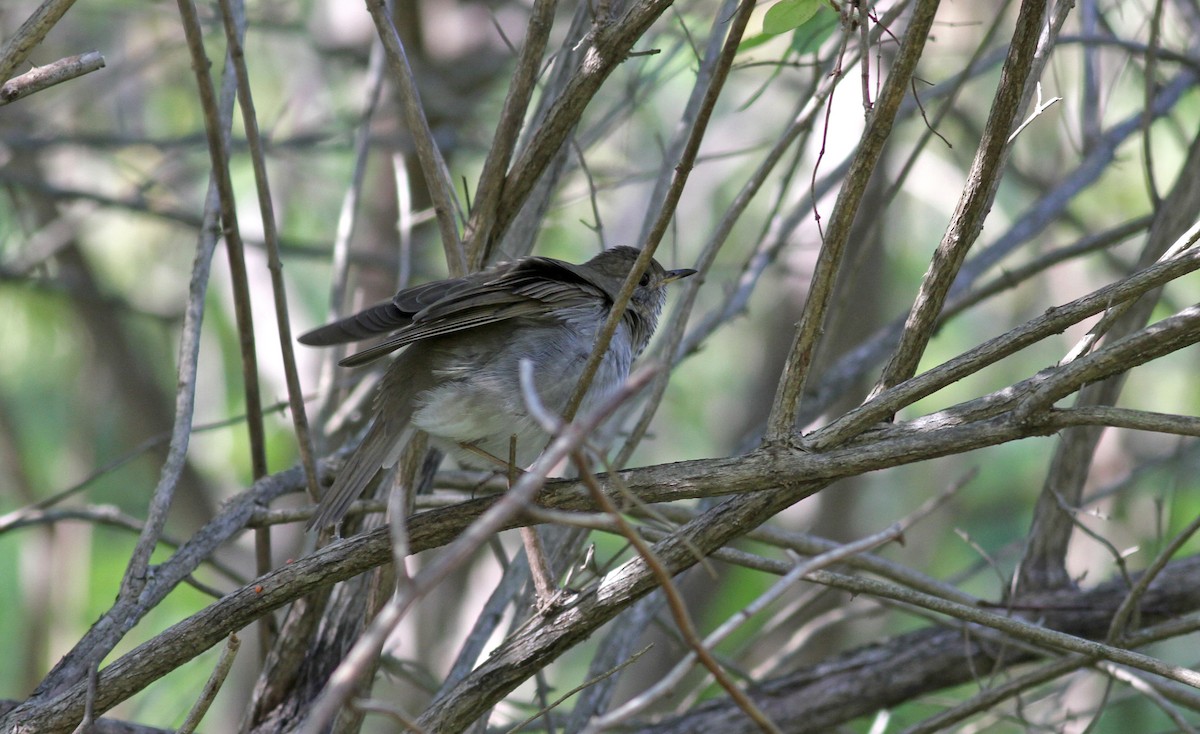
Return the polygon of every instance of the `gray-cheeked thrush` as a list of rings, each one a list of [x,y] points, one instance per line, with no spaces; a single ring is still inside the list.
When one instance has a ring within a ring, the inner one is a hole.
[[[511,436],[516,436],[516,464],[529,466],[550,439],[526,409],[519,384],[520,360],[531,360],[538,396],[547,408],[561,413],[577,383],[599,332],[640,251],[623,245],[605,251],[580,265],[544,257],[526,257],[462,277],[432,282],[399,291],[393,299],[300,336],[300,343],[318,346],[345,343],[391,333],[383,342],[341,360],[341,366],[357,366],[409,345],[389,366],[377,392],[373,422],[361,444],[345,463],[308,524],[309,529],[337,523],[376,474],[395,463],[414,428],[428,433],[432,443],[468,465],[480,466],[480,453],[508,460]],[[667,270],[652,259],[637,286],[579,411],[583,413],[601,402],[627,379],[632,362],[648,344],[666,300],[665,284],[696,273],[691,269]]]

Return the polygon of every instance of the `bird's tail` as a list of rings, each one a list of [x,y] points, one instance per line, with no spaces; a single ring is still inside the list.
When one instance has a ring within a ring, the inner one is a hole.
[[[326,346],[357,341],[382,334],[386,334],[411,324],[411,315],[403,312],[390,301],[386,301],[335,322],[317,328],[298,337],[298,341],[309,346]]]
[[[411,432],[403,422],[399,424],[383,415],[377,415],[361,444],[344,463],[333,484],[321,497],[315,513],[306,526],[308,531],[339,523],[353,502],[361,495],[375,475],[382,469],[394,465]]]

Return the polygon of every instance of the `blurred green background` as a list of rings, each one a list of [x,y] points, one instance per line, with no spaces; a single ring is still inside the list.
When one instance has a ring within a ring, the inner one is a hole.
[[[113,600],[137,535],[126,526],[142,516],[159,474],[172,419],[178,339],[210,164],[192,71],[173,4],[96,0],[78,3],[30,59],[36,65],[91,48],[103,53],[107,68],[0,109],[0,516],[76,489],[50,509],[83,513],[0,530],[0,589],[9,600],[0,628],[0,696],[20,700]],[[361,4],[325,2],[251,2],[246,50],[279,223],[293,330],[298,333],[329,316],[329,260],[355,164],[354,141],[369,99],[367,63],[373,30]],[[1046,437],[844,481],[778,517],[779,525],[845,541],[882,528],[977,468],[979,472],[948,505],[882,554],[986,598],[999,598],[1021,550],[1054,443]],[[662,52],[623,63],[576,133],[579,148],[532,250],[580,261],[604,246],[636,242],[654,178],[695,79],[696,55],[717,11],[714,2],[682,2],[654,28],[646,43]],[[893,201],[881,196],[928,127],[919,113],[903,114],[860,218],[854,280],[843,289],[819,360],[822,366],[906,311],[956,202],[999,72],[994,62],[964,87],[936,129],[946,140],[924,146]],[[677,368],[658,417],[632,465],[730,455],[744,449],[762,427],[821,238],[811,213],[800,216],[745,304]],[[509,80],[512,41],[523,34],[525,3],[422,0],[400,10],[433,129],[464,199],[477,178]],[[822,76],[812,54],[796,55],[782,37],[744,51],[731,77],[659,259],[670,267],[690,267],[745,181]],[[1148,73],[1159,85],[1179,71],[1167,61],[1149,73],[1141,57],[1116,45],[1099,53],[1099,103],[1084,94],[1083,44],[1062,43],[1043,77],[1044,94],[1063,97],[1021,133],[977,251],[1002,237],[1096,146],[1086,127],[1093,109],[1103,130],[1145,108]],[[1138,568],[1199,512],[1196,443],[1176,437],[1110,430],[1091,470],[1087,523]],[[206,304],[194,434],[167,536],[182,542],[251,479],[236,336],[224,252],[218,251]],[[738,287],[744,264],[794,212],[831,212],[836,187],[814,201],[810,183],[835,174],[863,127],[857,81],[844,85],[790,160],[774,172],[708,271],[691,323],[713,314]],[[1146,153],[1160,194],[1172,185],[1200,124],[1200,95],[1191,87],[1152,128],[1148,144],[1137,134],[1122,142],[1103,172],[1046,228],[985,274],[983,281],[1079,239],[1151,212]],[[369,126],[370,144],[353,248],[356,297],[369,302],[392,292],[402,265],[396,223],[429,205],[412,181],[412,152],[393,98],[386,94]],[[1144,234],[1101,252],[1066,262],[948,322],[929,347],[923,370],[1129,271]],[[246,239],[272,472],[292,466],[298,454],[289,419],[253,180],[239,117],[235,115],[233,177]],[[930,90],[964,68],[996,13],[991,2],[946,3],[919,69],[918,91],[938,112],[947,99]],[[1086,324],[1043,342],[916,404],[900,417],[911,418],[1006,386],[1058,361],[1084,332]],[[1121,405],[1194,416],[1200,409],[1194,348],[1134,370]],[[161,728],[177,726],[216,659],[211,650],[112,713]],[[1028,721],[999,719],[977,730],[1017,732],[1036,719],[1072,732],[1098,703],[1102,679],[1082,673],[1028,701]],[[743,569],[722,569],[719,593],[701,593],[693,613],[710,630],[772,581]],[[1169,721],[1147,701],[1123,689],[1108,700],[1094,732],[1170,731]],[[182,586],[127,636],[119,655],[209,602],[200,590]],[[460,627],[424,612],[408,637],[435,670],[452,655]],[[231,731],[255,669],[249,644],[205,727]],[[417,281],[445,275],[435,229],[425,217],[411,227],[411,278]],[[906,615],[872,613],[871,619],[822,632],[831,648],[879,635],[925,624]],[[1107,549],[1080,535],[1072,548],[1071,571],[1087,585],[1112,576],[1116,564]],[[1111,36],[1147,42],[1146,4],[1114,1],[1100,9]],[[207,568],[199,580],[223,592],[253,575],[253,541],[246,535],[222,557],[236,577]],[[1186,3],[1169,4],[1157,43],[1167,49],[1195,49]],[[898,709],[886,731],[896,731],[975,691],[965,686]],[[1200,283],[1193,275],[1167,287],[1158,317],[1200,300]],[[489,589],[483,568],[465,590],[457,623],[469,621]],[[224,46],[215,5],[204,4],[209,54],[218,75]],[[7,38],[37,4],[19,0],[0,7],[0,35]],[[300,530],[284,527],[273,536],[278,560],[304,552]],[[826,410],[817,425],[862,400],[878,368]],[[759,659],[757,620],[722,652]],[[315,401],[320,353],[300,349],[301,380]],[[583,677],[583,653],[555,665],[563,690]],[[1186,666],[1196,658],[1178,642],[1151,652]],[[623,543],[597,534],[601,560],[625,550]],[[836,50],[836,32],[818,57],[826,62]],[[1053,709],[1062,700],[1079,701],[1074,714]],[[437,640],[416,632],[446,623]]]

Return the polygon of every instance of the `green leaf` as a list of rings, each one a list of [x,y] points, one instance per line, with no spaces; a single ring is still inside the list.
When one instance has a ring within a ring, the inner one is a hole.
[[[763,20],[763,33],[778,35],[800,27],[814,15],[821,6],[821,0],[782,0],[770,8],[766,13]]]
[[[801,55],[818,51],[823,43],[828,39],[839,26],[840,21],[838,15],[832,12],[821,12],[794,32],[790,45],[792,50]]]
[[[739,43],[738,52],[740,53],[768,42],[776,38],[776,34],[761,33],[745,38]]]

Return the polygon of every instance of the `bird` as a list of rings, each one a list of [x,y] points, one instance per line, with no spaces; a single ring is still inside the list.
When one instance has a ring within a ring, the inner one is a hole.
[[[394,465],[414,429],[428,433],[432,445],[455,457],[463,466],[476,466],[488,455],[507,465],[515,435],[515,464],[524,467],[532,463],[551,438],[526,407],[518,381],[521,360],[532,362],[533,381],[542,405],[561,414],[574,390],[600,331],[641,252],[635,247],[619,246],[602,251],[581,265],[542,256],[525,256],[465,276],[435,281],[401,290],[390,300],[303,334],[298,340],[308,346],[327,346],[387,335],[381,342],[341,359],[340,366],[358,367],[403,348],[386,370],[375,395],[372,420],[361,443],[346,460],[307,525],[308,531],[337,524],[379,471]],[[692,269],[667,270],[652,258],[640,278],[580,408],[581,414],[601,403],[627,379],[634,359],[644,350],[655,330],[666,299],[666,284],[696,274]]]

